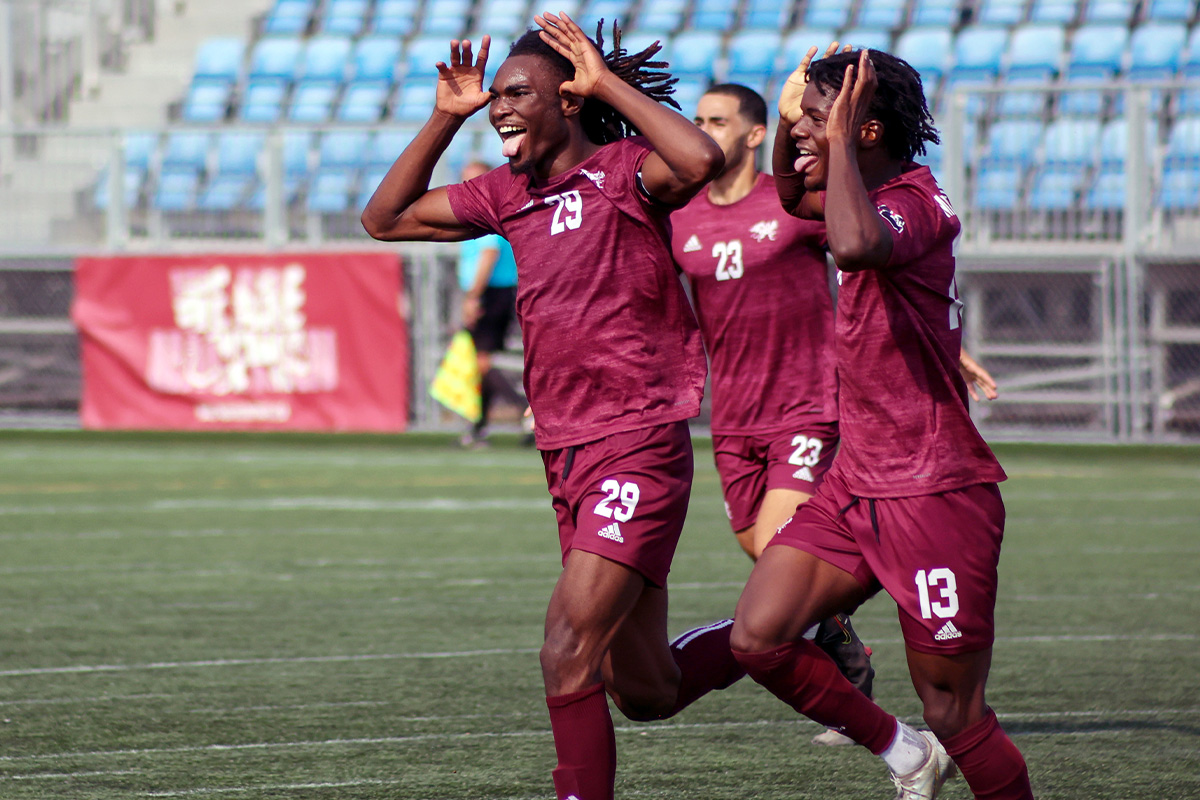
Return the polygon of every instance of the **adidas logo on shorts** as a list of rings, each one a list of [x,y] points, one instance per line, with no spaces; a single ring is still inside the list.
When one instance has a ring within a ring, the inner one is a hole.
[[[623,543],[624,541],[618,524],[614,522],[598,531],[599,536],[609,539],[618,543]]]
[[[793,473],[792,479],[813,482],[814,478],[809,468],[805,466]]]
[[[947,621],[945,625],[935,634],[934,639],[937,641],[946,641],[963,637],[962,632],[954,625],[952,621]]]

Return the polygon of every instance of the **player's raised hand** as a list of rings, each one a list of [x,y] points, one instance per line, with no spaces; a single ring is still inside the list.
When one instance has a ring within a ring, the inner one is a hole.
[[[489,35],[483,35],[477,56],[472,63],[472,46],[470,40],[451,40],[450,63],[438,62],[436,66],[439,74],[436,92],[435,109],[451,116],[466,118],[486,105],[491,101],[491,94],[483,89],[483,78],[491,41]]]
[[[828,138],[832,141],[838,140],[851,143],[856,146],[869,119],[869,106],[874,96],[878,81],[869,50],[864,49],[860,53],[857,65],[852,64],[847,66],[842,86],[837,97],[832,104],[826,126]]]
[[[802,98],[807,85],[807,75],[808,69],[817,51],[817,46],[812,46],[808,50],[795,71],[789,76],[782,89],[779,101],[779,114],[787,123],[794,125],[802,117],[801,106]],[[838,52],[839,42],[834,40],[827,48],[824,55],[828,57]],[[846,45],[842,51],[847,53],[852,49],[850,45]]]
[[[611,73],[600,52],[574,21],[565,13],[558,15],[546,13],[535,16],[535,21],[542,29],[540,37],[549,45],[573,64],[576,72],[573,80],[565,82],[559,86],[560,93],[566,92],[582,97],[590,96],[604,76]]]

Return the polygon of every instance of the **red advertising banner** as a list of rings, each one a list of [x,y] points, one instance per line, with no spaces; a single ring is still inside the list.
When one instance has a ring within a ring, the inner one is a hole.
[[[407,421],[408,351],[407,327],[399,311],[401,271],[397,256],[384,253],[155,256],[81,258],[76,262],[73,318],[81,336],[83,379],[81,414],[83,427],[92,429],[360,431],[401,431]]]

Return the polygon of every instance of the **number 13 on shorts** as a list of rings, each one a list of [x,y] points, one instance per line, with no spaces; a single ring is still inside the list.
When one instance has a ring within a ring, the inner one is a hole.
[[[928,570],[918,570],[915,575],[915,581],[920,604],[921,614],[924,619],[931,619],[935,616],[944,619],[953,618],[959,611],[956,576],[951,569],[942,567]]]

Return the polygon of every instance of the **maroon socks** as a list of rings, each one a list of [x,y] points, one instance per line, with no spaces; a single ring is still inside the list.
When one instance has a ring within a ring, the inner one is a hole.
[[[681,672],[681,680],[675,705],[664,718],[672,717],[695,700],[713,690],[725,689],[745,675],[745,671],[735,658],[730,648],[730,635],[734,620],[728,619],[685,632],[670,644],[672,654]]]
[[[896,732],[896,720],[853,686],[842,674],[829,656],[816,645],[806,639],[771,650],[759,653],[734,652],[735,657],[753,679],[800,713],[827,727],[837,729],[878,756],[889,746]]]
[[[552,774],[558,800],[613,800],[616,764],[616,749],[614,729],[603,684],[598,683],[581,691],[547,698],[547,702],[558,762]]]
[[[1025,762],[1021,754],[1000,726],[994,712],[990,708],[986,717],[957,735],[941,740],[947,752],[954,760],[977,800],[1034,800]]]

